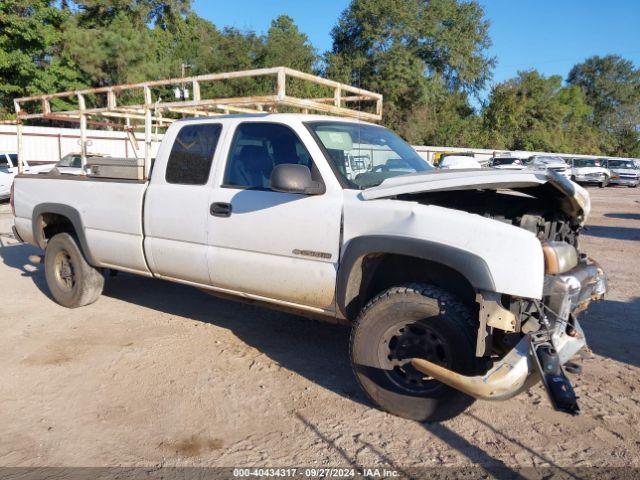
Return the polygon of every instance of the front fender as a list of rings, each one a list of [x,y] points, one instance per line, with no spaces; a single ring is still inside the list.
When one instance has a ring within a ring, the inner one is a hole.
[[[385,253],[399,253],[435,261],[448,266],[465,276],[471,285],[479,290],[491,291],[526,298],[541,299],[544,277],[544,263],[541,243],[533,233],[507,223],[458,210],[406,201],[390,199],[371,200],[364,202],[356,196],[346,195],[344,207],[344,234],[342,259],[338,276],[338,283],[341,289],[354,264],[353,258],[361,257],[365,251]],[[369,240],[356,240],[368,236]]]
[[[359,277],[363,258],[371,254],[383,253],[408,256],[436,262],[451,268],[464,276],[474,288],[480,290],[495,291],[495,285],[489,267],[482,258],[468,251],[449,245],[423,239],[389,235],[368,235],[352,239],[344,248],[338,271],[336,296],[339,310],[346,316],[348,302],[358,294],[353,288],[360,285],[361,281]]]

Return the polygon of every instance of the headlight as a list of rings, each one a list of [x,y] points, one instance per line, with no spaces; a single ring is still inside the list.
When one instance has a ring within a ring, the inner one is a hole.
[[[565,242],[557,241],[552,242],[546,242],[542,244],[545,264],[545,274],[558,274],[567,272],[576,266],[578,262],[578,254],[576,249],[571,245]]]

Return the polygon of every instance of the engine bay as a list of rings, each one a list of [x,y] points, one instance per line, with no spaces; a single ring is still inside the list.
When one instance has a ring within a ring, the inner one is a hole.
[[[514,225],[532,232],[542,241],[564,241],[578,248],[578,238],[581,227],[579,220],[568,211],[562,199],[556,196],[544,195],[533,195],[528,191],[533,189],[523,189],[523,191],[505,190],[466,190],[451,192],[426,192],[399,196],[398,199],[417,201],[422,204],[439,206],[464,211]]]

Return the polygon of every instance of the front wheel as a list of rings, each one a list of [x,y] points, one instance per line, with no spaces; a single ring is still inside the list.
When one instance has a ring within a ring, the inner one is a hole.
[[[474,336],[476,331],[470,309],[446,291],[431,285],[418,284],[390,288],[374,297],[363,309],[353,327],[350,342],[351,361],[356,378],[367,395],[381,408],[398,416],[419,421],[441,421],[459,414],[472,403],[474,399],[422,374],[409,364],[411,357],[423,358],[460,373],[468,375],[475,374],[476,364]]]
[[[48,241],[45,252],[45,275],[48,287],[55,301],[61,305],[70,308],[80,307],[95,302],[101,294],[104,286],[104,277],[100,271],[88,264],[77,244],[75,239],[69,233],[58,233]]]

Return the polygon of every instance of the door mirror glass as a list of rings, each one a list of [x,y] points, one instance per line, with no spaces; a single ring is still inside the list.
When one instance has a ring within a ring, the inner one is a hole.
[[[311,195],[316,195],[324,193],[324,185],[320,182],[313,180],[310,169],[307,166],[298,164],[282,164],[274,166],[270,178],[270,188],[275,191],[286,193],[295,193]]]

